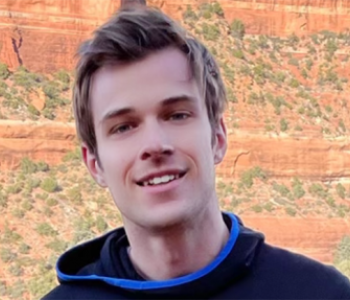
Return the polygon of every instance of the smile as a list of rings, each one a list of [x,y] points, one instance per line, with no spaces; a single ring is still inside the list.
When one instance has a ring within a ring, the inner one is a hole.
[[[164,185],[171,182],[181,178],[187,173],[185,172],[179,172],[181,173],[173,174],[165,174],[160,176],[156,176],[149,178],[149,179],[137,182],[138,185],[141,186],[145,187],[146,186],[151,186]]]

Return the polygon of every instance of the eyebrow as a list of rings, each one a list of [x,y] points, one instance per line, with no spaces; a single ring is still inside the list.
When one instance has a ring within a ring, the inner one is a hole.
[[[112,119],[136,112],[136,109],[131,107],[124,107],[126,108],[115,109],[110,111],[105,114],[99,123],[101,124],[111,119]],[[169,106],[179,103],[183,102],[188,103],[194,103],[196,99],[192,97],[184,94],[185,95],[180,95],[167,98],[161,101],[160,107],[164,107]]]

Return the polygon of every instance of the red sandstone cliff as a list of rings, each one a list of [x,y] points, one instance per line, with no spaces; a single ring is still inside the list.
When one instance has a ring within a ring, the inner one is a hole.
[[[334,252],[339,242],[345,234],[350,232],[350,224],[347,220],[341,219],[326,219],[321,217],[317,218],[287,218],[251,216],[246,216],[242,215],[242,220],[244,224],[257,230],[264,233],[265,236],[268,243],[284,247],[292,251],[306,255],[326,263],[332,263]]]
[[[88,37],[95,28],[110,16],[119,6],[120,1],[102,0],[0,0],[0,60],[5,62],[14,69],[23,63],[27,68],[33,71],[50,72],[62,68],[70,69],[74,64],[73,59],[78,43]],[[280,0],[219,0],[228,20],[240,17],[246,25],[246,33],[251,34],[288,35],[294,32],[300,34],[320,31],[324,29],[339,32],[350,28],[350,2],[346,0]],[[206,1],[202,0],[149,0],[147,4],[160,7],[174,18],[179,19],[187,3],[194,6]]]
[[[0,170],[5,170],[18,167],[22,158],[26,156],[37,161],[42,160],[50,163],[57,164],[61,162],[63,156],[70,150],[74,149],[75,133],[75,128],[73,124],[69,124],[54,122],[41,123],[14,121],[4,121],[0,120]]]
[[[289,178],[296,176],[303,178],[327,181],[327,180],[350,179],[350,145],[348,137],[330,141],[323,139],[280,137],[252,134],[242,130],[238,130],[233,134],[229,134],[228,147],[228,152],[224,161],[218,168],[218,176],[226,178],[237,177],[252,166],[259,166],[263,169],[268,170],[270,177],[281,178]],[[75,128],[73,123],[67,123],[52,122],[42,123],[1,120],[0,125],[0,170],[12,169],[17,167],[22,157],[27,156],[35,160],[44,160],[51,164],[57,164],[67,152],[75,148]]]

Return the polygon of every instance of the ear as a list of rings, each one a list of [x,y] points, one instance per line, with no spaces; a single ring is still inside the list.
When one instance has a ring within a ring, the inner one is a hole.
[[[214,134],[214,141],[213,148],[214,162],[216,165],[222,162],[227,150],[227,133],[226,128],[223,117],[221,116],[218,124],[215,129]]]
[[[98,161],[96,154],[92,153],[89,149],[85,143],[82,143],[81,149],[84,162],[91,175],[96,182],[102,187],[107,187],[107,185],[104,179],[104,174],[103,170],[99,164]]]

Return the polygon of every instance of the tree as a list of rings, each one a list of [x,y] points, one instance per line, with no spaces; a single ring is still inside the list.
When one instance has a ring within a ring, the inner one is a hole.
[[[243,39],[245,34],[245,27],[244,23],[240,20],[238,19],[234,19],[230,26],[232,36],[241,39]]]
[[[58,184],[55,178],[51,177],[46,177],[41,183],[40,187],[45,191],[49,193],[50,193],[54,192],[58,190]]]
[[[6,79],[9,77],[10,73],[8,69],[8,66],[6,64],[2,63],[0,63],[0,78],[5,80]]]
[[[27,157],[24,157],[21,161],[20,165],[21,167],[22,172],[25,174],[31,174],[37,172],[37,167],[35,163]]]

